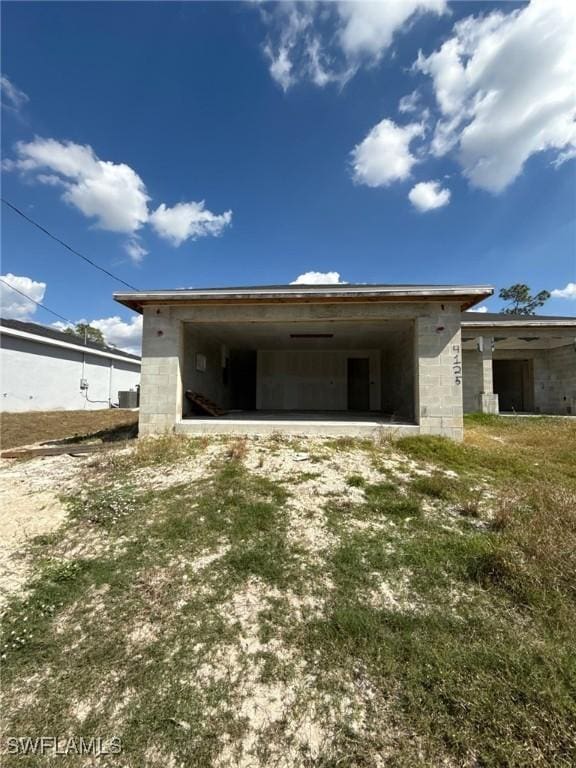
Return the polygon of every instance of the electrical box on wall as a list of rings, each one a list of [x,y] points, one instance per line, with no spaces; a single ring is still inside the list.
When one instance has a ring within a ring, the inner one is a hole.
[[[88,388],[88,380],[86,379],[81,379],[80,382],[80,390],[87,390]]]

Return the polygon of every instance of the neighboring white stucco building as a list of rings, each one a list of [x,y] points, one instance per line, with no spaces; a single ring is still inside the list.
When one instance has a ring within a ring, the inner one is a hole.
[[[18,411],[103,409],[118,404],[118,391],[136,389],[140,382],[140,358],[122,351],[89,342],[85,344],[75,336],[38,324],[14,320],[0,319],[0,411]]]

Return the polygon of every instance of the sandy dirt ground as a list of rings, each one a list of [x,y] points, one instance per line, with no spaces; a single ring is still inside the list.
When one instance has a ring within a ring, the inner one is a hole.
[[[40,458],[25,462],[9,460],[0,460],[0,606],[4,604],[10,595],[19,590],[27,579],[29,572],[28,564],[23,551],[27,542],[38,535],[50,533],[59,527],[65,519],[66,512],[59,498],[61,494],[69,492],[81,482],[82,468],[87,459],[65,455]]]

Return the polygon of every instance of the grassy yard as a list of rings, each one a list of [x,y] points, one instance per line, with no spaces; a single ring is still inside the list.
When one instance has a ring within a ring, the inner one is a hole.
[[[120,428],[124,427],[128,428],[137,426],[138,412],[124,410],[110,409],[106,410],[57,411],[14,413],[0,412],[0,448],[5,449],[46,441],[93,436],[106,438]]]
[[[64,499],[70,513],[64,527],[32,542],[33,574],[26,594],[13,597],[3,616],[2,679],[5,736],[119,737],[123,753],[106,764],[139,768],[270,766],[313,768],[401,766],[573,766],[576,762],[576,423],[567,420],[469,417],[464,446],[439,438],[404,438],[391,443],[341,439],[186,440],[173,437],[140,440],[135,448],[82,460],[81,484]],[[53,759],[4,756],[2,765],[53,765]],[[58,766],[86,765],[76,756],[60,756]]]

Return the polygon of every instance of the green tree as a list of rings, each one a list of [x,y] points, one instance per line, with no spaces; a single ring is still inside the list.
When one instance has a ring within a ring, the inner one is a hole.
[[[543,306],[545,302],[549,299],[551,294],[547,290],[543,290],[534,296],[531,295],[529,286],[525,284],[515,284],[507,288],[500,289],[499,297],[510,304],[502,310],[505,314],[518,315],[534,315],[539,307]]]
[[[79,322],[74,327],[66,328],[66,333],[79,337],[84,341],[85,340],[97,343],[103,346],[106,344],[102,331],[89,325],[90,324]]]

